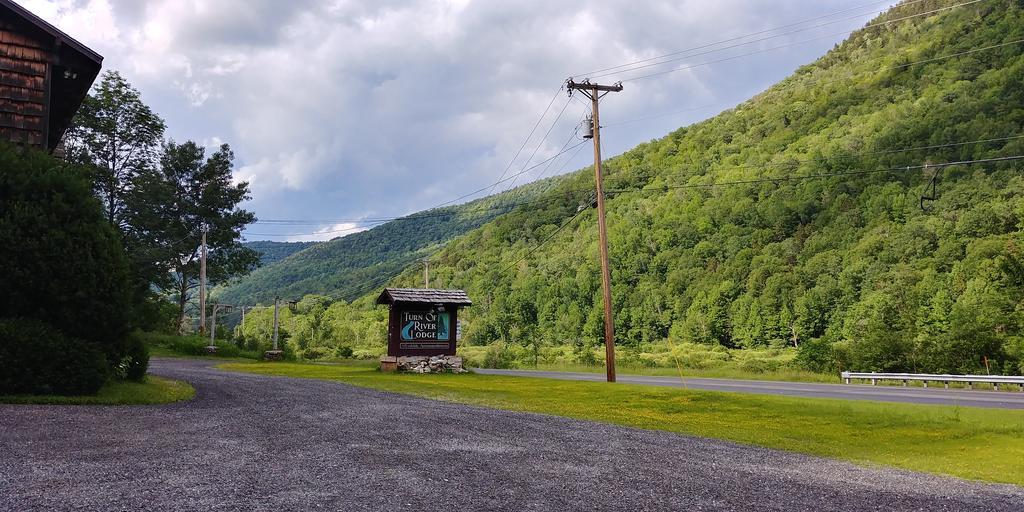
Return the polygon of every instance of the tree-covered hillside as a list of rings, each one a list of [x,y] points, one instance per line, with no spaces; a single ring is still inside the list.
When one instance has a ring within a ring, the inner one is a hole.
[[[277,262],[291,255],[314,245],[319,242],[287,242],[265,241],[251,241],[243,243],[243,245],[259,254],[261,266],[266,266]]]
[[[563,179],[555,177],[525,185],[506,192],[460,205],[448,206],[422,212],[388,222],[365,231],[315,244],[266,265],[215,293],[220,301],[236,304],[272,303],[274,296],[298,298],[308,294],[318,294],[346,300],[352,300],[383,284],[409,266],[438,250],[444,243],[484,224],[512,209],[515,205],[533,200],[538,194],[558,184]],[[250,247],[261,250],[251,244],[272,244],[266,247],[280,247],[275,242],[250,242]]]
[[[858,31],[828,54],[756,97],[720,115],[631,150],[607,161],[608,219],[617,340],[625,357],[647,364],[671,364],[670,349],[676,342],[728,347],[796,347],[800,364],[815,370],[837,369],[977,372],[1022,372],[1024,309],[1024,163],[1011,160],[952,165],[946,163],[1024,155],[1024,12],[1021,1],[989,0]],[[449,243],[433,257],[432,274],[445,285],[467,289],[476,302],[464,315],[464,344],[496,344],[514,353],[569,355],[584,363],[600,356],[602,324],[595,211],[578,207],[593,186],[592,170],[583,169],[558,184],[539,202],[518,208]],[[321,327],[294,339],[298,345],[380,343],[383,337],[351,335],[383,328],[380,312],[362,313],[371,307],[369,300],[321,308]],[[897,19],[958,3],[933,0],[901,4],[871,23]],[[391,284],[418,287],[419,272],[408,269]]]

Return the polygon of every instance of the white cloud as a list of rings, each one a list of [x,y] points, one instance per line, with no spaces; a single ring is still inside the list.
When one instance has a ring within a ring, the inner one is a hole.
[[[168,120],[169,134],[178,140],[221,138],[233,147],[239,161],[235,179],[250,182],[254,198],[249,207],[261,216],[279,218],[360,218],[370,213],[388,216],[420,210],[496,181],[560,83],[568,74],[607,67],[799,20],[852,5],[855,0],[833,2],[750,0],[552,3],[539,0],[508,2],[437,1],[189,0],[25,0],[24,5],[106,56],[104,68],[121,70],[142,92],[144,100]],[[602,124],[713,103],[739,102],[831,46],[834,41],[821,40],[820,45],[666,75],[663,79],[627,83],[625,91],[607,98],[602,105]],[[703,115],[702,111],[619,127],[604,141],[607,157]],[[571,133],[584,107],[573,101],[533,161],[553,155]],[[567,99],[556,98],[550,120]],[[526,162],[518,161],[509,172],[517,172]],[[524,159],[535,147],[533,142],[524,149]]]

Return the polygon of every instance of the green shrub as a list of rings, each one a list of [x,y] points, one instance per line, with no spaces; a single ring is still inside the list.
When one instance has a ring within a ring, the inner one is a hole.
[[[32,394],[91,395],[97,393],[107,379],[107,363],[105,355],[91,343],[67,337],[54,328],[40,321],[31,319],[0,319],[0,394]]]
[[[346,346],[339,346],[335,351],[336,357],[343,358],[351,358],[354,353],[352,347]]]
[[[149,347],[159,348],[176,354],[190,356],[201,356],[210,355],[208,351],[209,339],[196,335],[186,335],[182,336],[169,334],[137,331],[131,335]],[[222,341],[217,341],[214,346],[218,347],[214,355],[222,357],[237,357],[259,359],[260,355],[257,351],[248,351],[240,348],[234,343]]]
[[[7,144],[0,144],[0,287],[0,310],[5,316],[36,319],[45,322],[71,338],[85,340],[101,350],[111,362],[121,361],[125,337],[128,333],[131,290],[127,260],[120,242],[120,235],[103,216],[100,204],[93,195],[90,181],[84,172],[37,151],[17,149]]]
[[[301,352],[301,359],[312,360],[322,359],[326,357],[328,353],[326,348],[321,347],[309,347],[302,351]]]
[[[133,336],[128,339],[126,354],[122,359],[119,369],[120,377],[126,379],[141,382],[144,378],[148,368],[149,358],[149,352],[143,341]]]

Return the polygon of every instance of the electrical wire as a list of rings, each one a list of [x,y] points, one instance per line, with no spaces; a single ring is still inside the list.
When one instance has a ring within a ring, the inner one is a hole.
[[[529,250],[528,249],[527,253],[509,265],[501,269],[499,273],[503,274],[528,258],[555,237],[561,231],[587,211],[589,209],[580,209],[571,217],[557,228],[540,242]]]
[[[864,72],[864,74],[895,70],[957,57],[1013,45],[1024,43],[1024,38],[1015,40],[945,55],[892,66],[874,69]],[[631,119],[601,126],[602,128],[611,127],[643,120],[651,119],[705,108],[711,108],[711,106],[695,107],[691,109],[685,109],[668,113],[654,115]],[[857,75],[853,75],[823,80],[819,78],[810,77],[800,84],[807,85],[812,84],[823,85],[841,81],[846,81]],[[778,91],[770,90],[766,94],[776,93],[783,90],[781,88]],[[870,60],[876,60],[885,56],[871,58]]]
[[[402,221],[446,217],[459,214],[513,209],[517,207],[547,202],[564,200],[564,196],[543,197],[554,185],[554,183],[539,193],[543,196],[529,200],[505,202],[490,206],[466,209],[455,212],[427,212],[403,217],[378,219],[365,222],[377,225],[393,221]],[[1010,136],[972,140],[906,148],[898,148],[851,153],[850,157],[858,157],[938,149],[968,145],[1015,140],[1024,138],[1024,134]],[[716,167],[715,171],[739,169],[767,169],[797,165],[810,162],[810,160],[796,160],[772,164],[754,165],[739,165],[724,167]],[[365,229],[367,225],[338,230],[309,233],[274,234],[250,234],[256,236],[308,236]],[[272,222],[315,223],[331,223],[344,222],[337,219],[331,220],[278,220]],[[568,149],[576,148],[575,153],[563,162],[562,170],[579,152],[584,144],[580,143]],[[659,173],[659,177],[677,176],[690,173],[680,172]],[[580,194],[590,192],[590,189],[584,190],[566,191],[568,194]],[[771,178],[766,181],[786,181],[794,178]],[[626,190],[609,190],[609,192],[622,192]],[[558,154],[563,154],[569,150],[563,150]]]
[[[721,51],[737,48],[748,45],[802,32],[859,17],[865,16],[859,15],[854,17],[833,21],[784,33],[724,47],[666,60],[634,66],[629,68],[595,75],[588,77],[594,79],[630,72],[671,63],[698,56],[711,54]],[[880,22],[812,38],[802,41],[778,46],[770,49],[782,48],[831,37],[891,24],[956,8],[980,2],[985,0],[971,0],[966,2]],[[752,55],[763,51],[751,52]]]
[[[556,91],[528,135],[507,165],[499,177],[499,181],[492,186],[491,191],[488,195],[493,192],[494,188],[505,176],[513,164],[534,134],[555,101],[564,88],[562,84]],[[453,202],[468,196],[463,196],[452,201]],[[440,206],[452,203],[450,202],[446,203],[442,203]]]
[[[566,103],[563,106],[553,122],[552,122],[544,136],[536,146],[530,156],[523,165],[524,168],[529,165],[539,150],[544,144],[552,131],[564,114],[565,111],[571,102],[571,99],[567,99]],[[508,186],[506,190],[512,189],[513,188],[518,177],[518,174]],[[561,148],[564,150],[568,143]]]
[[[838,35],[849,34],[858,30],[862,30],[868,27],[866,27],[828,34],[796,42],[788,43],[763,49],[740,54],[720,59],[675,68],[643,75],[631,77],[620,80],[620,82],[629,82],[641,80],[676,72],[734,60],[755,55],[761,54],[780,49],[800,45],[822,39],[831,38]],[[971,1],[953,5],[931,11],[924,12],[885,22],[886,23],[892,23],[916,17],[928,15],[940,11],[947,10],[983,1],[985,0],[971,0]],[[626,72],[641,69],[637,68],[632,70],[626,70]]]
[[[982,159],[968,160],[940,163],[934,163],[893,167],[867,170],[849,171],[839,171],[835,172],[804,175],[796,175],[777,177],[768,177],[744,180],[739,180],[719,182],[675,185],[663,185],[651,188],[646,187],[641,188],[608,189],[607,193],[612,194],[636,191],[658,191],[688,189],[705,189],[725,186],[759,184],[766,183],[778,183],[835,177],[904,172],[909,172],[914,170],[943,168],[961,165],[969,165],[1024,160],[1024,155],[1011,155]]]
[[[593,75],[648,62],[714,46],[780,30],[827,18],[852,11],[874,6],[891,4],[890,0],[874,2],[795,22],[777,27],[766,29],[697,46],[671,52],[657,56],[642,59],[614,66],[572,75],[574,77],[590,77],[594,79]],[[918,3],[925,0],[911,0],[901,5],[905,6]],[[877,12],[873,10],[871,12],[854,16],[860,17]]]
[[[656,188],[611,189],[606,190],[606,194],[614,194],[638,191],[642,192],[675,190],[682,189],[705,189],[725,186],[746,185],[764,183],[777,183],[789,181],[797,181],[835,177],[885,173],[906,172],[923,169],[936,169],[962,165],[969,165],[1024,160],[1024,155],[1012,155],[1008,156],[940,163],[857,171],[850,171],[770,178],[765,178],[729,181],[705,184],[668,185]],[[502,269],[500,273],[506,272],[531,256],[548,242],[556,235],[589,209],[581,209],[567,221],[562,224],[538,244],[531,248],[526,254]]]

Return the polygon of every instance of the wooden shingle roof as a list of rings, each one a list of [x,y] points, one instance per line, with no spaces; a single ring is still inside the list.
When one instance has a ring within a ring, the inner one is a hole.
[[[467,306],[473,304],[464,290],[419,289],[403,288],[385,288],[376,301],[377,304],[392,304],[400,302],[413,303],[450,304]]]

